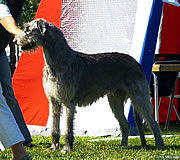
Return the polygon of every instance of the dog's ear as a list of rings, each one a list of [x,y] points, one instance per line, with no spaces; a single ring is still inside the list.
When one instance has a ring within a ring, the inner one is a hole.
[[[44,36],[46,31],[47,22],[43,19],[39,19],[37,22],[37,26],[41,34]]]

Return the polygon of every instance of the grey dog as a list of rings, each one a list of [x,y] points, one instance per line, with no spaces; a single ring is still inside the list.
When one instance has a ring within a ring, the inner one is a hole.
[[[48,99],[52,107],[52,118],[53,116],[51,133],[52,137],[52,149],[59,149],[60,129],[60,113],[63,104],[65,106],[66,116],[66,120],[65,145],[63,151],[65,152],[70,151],[73,147],[73,142],[74,138],[73,133],[73,123],[76,106],[83,106],[90,105],[101,97],[107,96],[111,108],[114,115],[118,121],[122,132],[122,137],[121,146],[126,146],[128,141],[129,129],[129,125],[124,115],[124,102],[129,98],[131,99],[134,111],[135,119],[139,132],[142,144],[144,147],[146,144],[142,122],[142,117],[146,120],[154,134],[156,147],[163,146],[163,140],[161,136],[159,125],[154,120],[148,85],[144,72],[140,64],[133,58],[127,54],[117,53],[86,54],[75,51],[70,48],[61,31],[55,25],[48,23],[43,19],[36,19],[27,24],[24,29],[24,33],[16,37],[17,44],[21,46],[23,50],[33,50],[39,46],[43,46],[45,63],[43,74],[43,86]]]

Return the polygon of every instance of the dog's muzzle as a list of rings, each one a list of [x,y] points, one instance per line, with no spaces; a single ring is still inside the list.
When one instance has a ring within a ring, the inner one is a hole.
[[[21,35],[19,35],[15,37],[13,41],[13,42],[19,46],[21,46],[22,51],[23,50],[27,50],[32,48],[36,46],[36,43],[32,40],[28,40],[28,43],[23,43],[27,41],[26,39],[25,41],[25,36]]]
[[[36,43],[32,41],[32,42],[29,43],[21,46],[21,49],[24,50],[30,49],[34,47],[35,45],[36,47]]]

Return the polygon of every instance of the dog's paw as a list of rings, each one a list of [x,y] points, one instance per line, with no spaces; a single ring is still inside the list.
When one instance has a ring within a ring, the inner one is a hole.
[[[61,153],[65,154],[71,151],[71,148],[68,146],[64,146],[62,150],[61,149]]]
[[[164,147],[164,143],[162,139],[159,139],[159,140],[155,142],[155,146],[159,148]]]
[[[120,142],[120,146],[127,146],[128,144],[128,140],[126,139],[122,139],[121,144]]]
[[[122,143],[118,146],[123,147],[128,146],[126,145],[128,144]]]
[[[59,150],[59,143],[55,143],[57,144],[52,144],[50,148],[48,149],[53,150]]]

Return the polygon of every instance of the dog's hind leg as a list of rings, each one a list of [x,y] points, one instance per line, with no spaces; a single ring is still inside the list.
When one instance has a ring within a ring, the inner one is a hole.
[[[60,137],[60,117],[61,109],[62,105],[53,98],[52,97],[50,103],[52,110],[52,125],[51,130],[52,142],[51,149],[54,150],[58,150],[60,145],[59,146],[60,141],[59,143]]]
[[[65,145],[62,151],[62,153],[65,153],[71,151],[73,147],[74,136],[73,135],[73,124],[75,109],[75,105],[69,104],[71,105],[69,105],[65,107],[66,115],[66,123],[65,121],[66,125],[65,138]]]
[[[136,111],[135,109],[134,114],[135,120],[137,127],[139,131],[140,136],[142,145],[144,148],[146,146],[146,142],[144,134],[144,130],[142,120],[140,116]]]
[[[124,107],[125,95],[123,94],[119,95],[106,95],[108,96],[108,100],[113,113],[116,119],[118,120],[122,134],[122,140],[120,145],[123,146],[127,146],[128,141],[129,129],[129,125],[125,117],[124,112]]]
[[[149,125],[151,129],[153,132],[155,139],[155,145],[158,147],[160,147],[164,145],[163,143],[163,139],[162,139],[159,126],[155,120],[154,119],[153,114],[152,105],[150,101],[150,96],[149,98],[148,94],[139,94],[138,96],[137,92],[133,99],[132,97],[133,105],[135,110],[138,114],[143,116]],[[142,90],[145,90],[145,87],[142,87]],[[144,139],[142,142],[143,145],[144,141]],[[145,91],[141,92],[142,93]]]
[[[145,112],[144,115],[145,119],[153,132],[155,139],[155,146],[158,147],[163,147],[164,145],[164,144],[161,134],[160,128],[158,124],[154,119],[152,111],[151,113]],[[146,103],[148,104],[146,104],[149,108],[153,106],[152,105],[150,101],[148,102]]]

